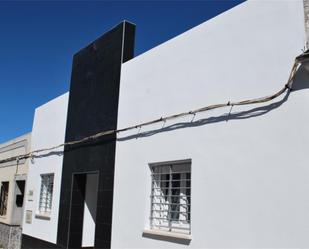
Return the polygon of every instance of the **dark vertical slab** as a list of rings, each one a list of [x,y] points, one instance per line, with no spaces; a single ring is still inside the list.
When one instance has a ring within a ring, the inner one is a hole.
[[[127,22],[123,22],[74,55],[73,64],[67,121],[66,136],[65,141],[77,140],[99,132],[117,128],[118,105],[121,64],[133,57],[134,38],[135,26]],[[95,242],[95,248],[110,248],[112,223],[113,190],[114,176],[115,148],[115,136],[112,135],[89,143],[75,146],[66,146],[64,155],[59,215],[58,236],[57,242],[61,246],[68,246],[68,248],[80,248],[81,244],[81,239],[77,237],[80,232],[80,218],[77,213],[70,213],[71,201],[72,175],[75,173],[85,173],[91,171],[95,171],[99,172],[99,184],[97,210]]]
[[[62,247],[46,241],[41,240],[37,238],[22,234],[22,238],[21,247],[23,249],[65,249],[65,247]]]
[[[71,196],[71,204],[69,234],[70,234],[68,244],[69,244],[71,248],[79,248],[82,242],[83,224],[84,209],[85,201],[85,195],[87,176],[86,174],[76,174],[72,177],[73,185],[72,183]]]

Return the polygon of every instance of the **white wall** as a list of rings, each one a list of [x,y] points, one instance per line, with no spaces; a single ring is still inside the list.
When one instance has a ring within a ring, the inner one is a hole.
[[[85,247],[93,247],[95,244],[95,237],[96,219],[97,205],[98,185],[99,175],[96,173],[92,174],[87,174],[86,186],[85,197],[84,208],[83,225],[82,242],[82,246]]]
[[[56,243],[57,235],[60,194],[62,167],[62,162],[63,158],[62,154],[57,155],[55,154],[47,157],[37,158],[34,159],[33,163],[30,163],[28,177],[26,192],[26,200],[25,213],[28,210],[32,211],[32,224],[27,224],[24,216],[23,230],[23,234],[54,243]],[[35,114],[32,133],[31,150],[51,147],[63,143],[65,138],[66,121],[67,113],[67,109],[69,93],[67,93],[37,108]],[[41,174],[45,174],[48,173],[54,173],[54,184],[52,204],[52,211],[50,216],[50,220],[34,217],[38,214],[40,189],[41,181]],[[29,200],[28,195],[30,190],[34,190],[33,201]],[[62,153],[63,148],[60,148],[56,151]]]
[[[216,122],[190,128],[178,129],[146,137],[117,142],[112,241],[112,248],[161,248],[264,247],[309,247],[309,166],[309,133],[308,129],[309,117],[309,89],[293,92],[285,103],[269,111],[270,107],[253,113],[257,117],[225,120],[230,108],[195,116],[195,121],[223,115],[223,119],[217,118]],[[278,90],[286,83],[295,57],[301,53],[305,39],[302,0],[297,1],[248,1],[225,13],[167,42],[124,64],[122,70],[118,126],[119,128],[171,114],[189,110],[216,103],[259,97],[273,93]],[[192,158],[192,240],[189,246],[142,237],[142,231],[149,226],[151,178],[148,163],[182,159]],[[259,107],[255,105],[250,107],[234,107],[230,117],[239,112]],[[191,122],[192,116],[172,122],[166,122],[165,127],[181,122]],[[162,123],[149,128],[142,128],[140,133],[153,129],[161,129]],[[131,133],[120,134],[119,138],[132,134],[138,134],[137,130]],[[309,82],[308,74],[303,74],[301,80]]]
[[[0,164],[0,186],[2,182],[9,182],[9,192],[8,201],[7,212],[5,216],[0,216],[0,222],[12,225],[21,225],[22,221],[21,216],[22,208],[16,207],[16,190],[15,192],[16,184],[16,179],[20,178],[25,179],[27,175],[28,169],[28,160],[20,160],[17,167],[17,161],[12,161]],[[22,136],[15,138],[0,145],[0,159],[3,159],[20,155],[22,155],[29,152],[30,144],[30,138],[31,134],[29,133]]]

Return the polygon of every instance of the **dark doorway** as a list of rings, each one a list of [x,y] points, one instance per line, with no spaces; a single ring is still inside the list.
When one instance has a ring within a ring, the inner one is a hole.
[[[15,202],[17,207],[23,207],[24,198],[25,186],[25,180],[16,180],[16,198]]]
[[[68,248],[95,248],[95,239],[96,217],[97,206],[98,184],[99,175],[97,172],[91,173],[83,173],[73,174],[72,193],[71,197],[70,216],[69,237],[68,244]]]

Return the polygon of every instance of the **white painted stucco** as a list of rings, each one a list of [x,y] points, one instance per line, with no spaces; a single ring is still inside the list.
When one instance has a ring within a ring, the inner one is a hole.
[[[54,243],[56,243],[57,236],[59,207],[62,166],[63,157],[61,153],[64,148],[60,148],[51,155],[47,157],[36,158],[30,163],[28,177],[28,182],[26,190],[26,201],[25,212],[32,211],[32,220],[31,224],[26,223],[24,217],[23,230],[23,234],[25,234],[39,239]],[[31,149],[33,150],[51,147],[60,144],[64,142],[66,125],[67,110],[69,93],[66,93],[37,108],[35,112],[32,134]],[[41,182],[41,174],[47,174],[50,173],[54,173],[54,182],[52,204],[52,210],[50,215],[50,219],[44,219],[36,217],[38,213]],[[29,198],[29,191],[33,191],[33,198]],[[57,154],[58,151],[61,154]]]
[[[289,99],[281,105],[260,105],[264,108],[237,117],[235,114],[261,106],[256,105],[249,107],[234,107],[228,117],[229,108],[196,115],[193,124],[190,117],[164,123],[165,128],[180,122],[185,126],[196,125],[144,137],[143,133],[150,130],[162,128],[162,123],[126,134],[120,133],[118,139],[139,133],[140,137],[117,142],[113,217],[112,248],[232,248],[309,247],[309,152],[309,133],[308,129],[309,117],[309,89],[303,89],[291,93]],[[123,65],[122,69],[119,108],[118,129],[167,115],[190,110],[211,104],[222,103],[269,95],[280,89],[286,83],[295,57],[300,54],[305,42],[303,2],[299,1],[248,1],[141,55]],[[148,163],[192,158],[192,240],[190,245],[185,245],[142,237],[143,230],[149,228],[151,178]],[[309,78],[306,72],[298,75],[298,81],[309,88]],[[216,117],[211,124],[197,125],[209,117]],[[277,104],[281,97],[272,102]]]
[[[17,207],[16,202],[16,197],[17,191],[16,180],[26,180],[27,177],[29,160],[24,160],[24,159],[17,162],[16,160],[0,164],[0,188],[2,183],[3,182],[9,182],[9,189],[8,200],[7,211],[6,215],[0,217],[0,223],[4,223],[10,225],[22,225],[22,213],[23,207]],[[0,145],[0,160],[16,156],[22,155],[29,152],[30,148],[30,143],[31,133],[29,133],[16,138],[15,138]]]

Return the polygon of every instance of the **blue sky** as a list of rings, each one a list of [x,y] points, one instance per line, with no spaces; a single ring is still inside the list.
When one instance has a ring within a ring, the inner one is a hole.
[[[244,1],[243,0],[211,1],[203,1],[91,1],[87,2],[79,1],[56,1],[52,2],[44,1],[27,2],[23,1],[11,2],[0,2],[0,112],[0,143],[31,131],[35,108],[69,90],[72,58],[73,54],[109,29],[125,19],[137,24],[135,50],[136,56],[195,26]]]

